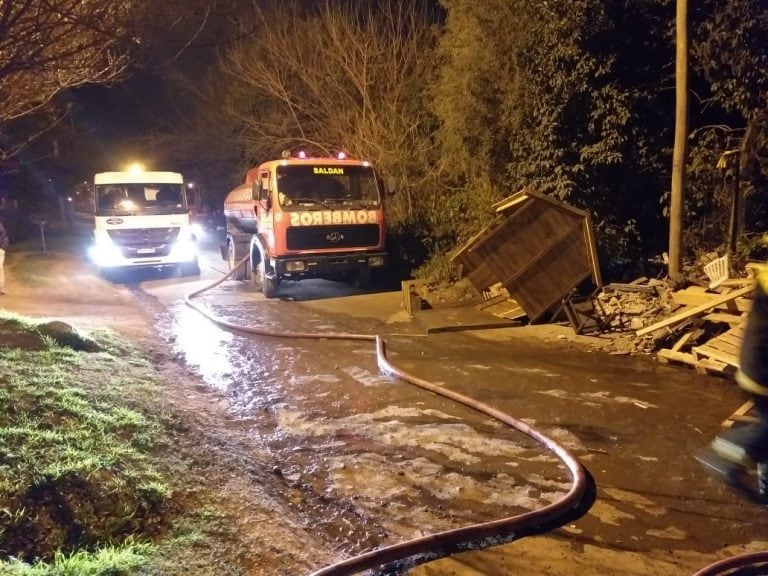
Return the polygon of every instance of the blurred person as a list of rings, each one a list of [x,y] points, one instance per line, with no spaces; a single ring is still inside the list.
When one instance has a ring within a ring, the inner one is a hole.
[[[0,222],[0,295],[5,295],[5,280],[4,267],[5,253],[9,244],[9,239],[1,219]]]
[[[699,461],[731,486],[753,499],[768,504],[768,263],[758,269],[755,293],[747,319],[740,352],[740,365],[736,375],[736,382],[750,397],[758,416],[758,421],[745,426],[733,428],[716,437],[711,443],[710,448],[697,457]],[[752,488],[748,480],[748,470],[756,466],[758,471],[757,488]]]

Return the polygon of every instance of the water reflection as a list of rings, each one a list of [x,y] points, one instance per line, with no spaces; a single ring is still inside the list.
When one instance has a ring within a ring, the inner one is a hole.
[[[174,319],[173,335],[175,339],[174,346],[177,351],[183,354],[186,363],[196,370],[202,377],[207,384],[221,391],[226,391],[232,381],[232,371],[233,361],[230,350],[230,345],[234,337],[232,333],[223,330],[196,311],[184,305],[177,307],[173,315]]]

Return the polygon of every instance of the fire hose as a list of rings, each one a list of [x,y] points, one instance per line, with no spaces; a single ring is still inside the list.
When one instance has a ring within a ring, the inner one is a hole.
[[[723,575],[729,572],[736,574],[730,571],[744,569],[754,567],[759,564],[768,564],[768,551],[760,551],[727,558],[712,564],[695,573],[694,576],[714,576]],[[744,571],[743,574],[765,574],[766,567],[764,565],[761,572]]]
[[[410,384],[453,401],[494,419],[528,436],[552,453],[566,466],[571,477],[571,487],[562,498],[542,508],[495,520],[444,531],[371,550],[312,572],[309,576],[348,576],[372,569],[384,569],[390,574],[402,573],[406,568],[464,551],[477,550],[509,542],[530,535],[550,530],[562,524],[563,519],[567,520],[585,513],[592,504],[594,493],[591,477],[581,463],[561,445],[532,427],[489,405],[418,377],[396,367],[387,358],[385,341],[378,335],[330,332],[317,333],[276,331],[236,324],[219,317],[192,299],[214,288],[229,278],[249,260],[247,255],[220,279],[186,295],[185,303],[216,324],[240,332],[269,337],[315,339],[320,340],[337,339],[375,342],[378,365],[380,369]],[[720,572],[709,570],[719,565],[751,555],[747,555],[719,562],[699,572],[694,576],[715,576]],[[768,560],[768,553],[760,553],[761,558]]]

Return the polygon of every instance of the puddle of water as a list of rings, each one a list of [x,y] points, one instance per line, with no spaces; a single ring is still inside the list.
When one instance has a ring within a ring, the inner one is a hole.
[[[173,327],[174,349],[182,353],[186,362],[200,373],[206,383],[219,390],[225,390],[231,380],[232,370],[232,358],[229,352],[229,347],[233,339],[233,334],[222,330],[196,311],[186,306],[180,306],[175,312],[174,317],[175,321]]]

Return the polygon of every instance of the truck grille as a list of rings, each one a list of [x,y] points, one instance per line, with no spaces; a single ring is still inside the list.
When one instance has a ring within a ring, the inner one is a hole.
[[[113,229],[108,231],[110,237],[115,245],[119,247],[125,258],[152,257],[167,256],[179,233],[179,228],[144,228],[142,229]]]
[[[339,225],[317,226],[306,226],[288,227],[287,232],[287,249],[292,250],[323,249],[332,248],[372,247],[379,245],[379,228],[375,223],[365,225]]]

